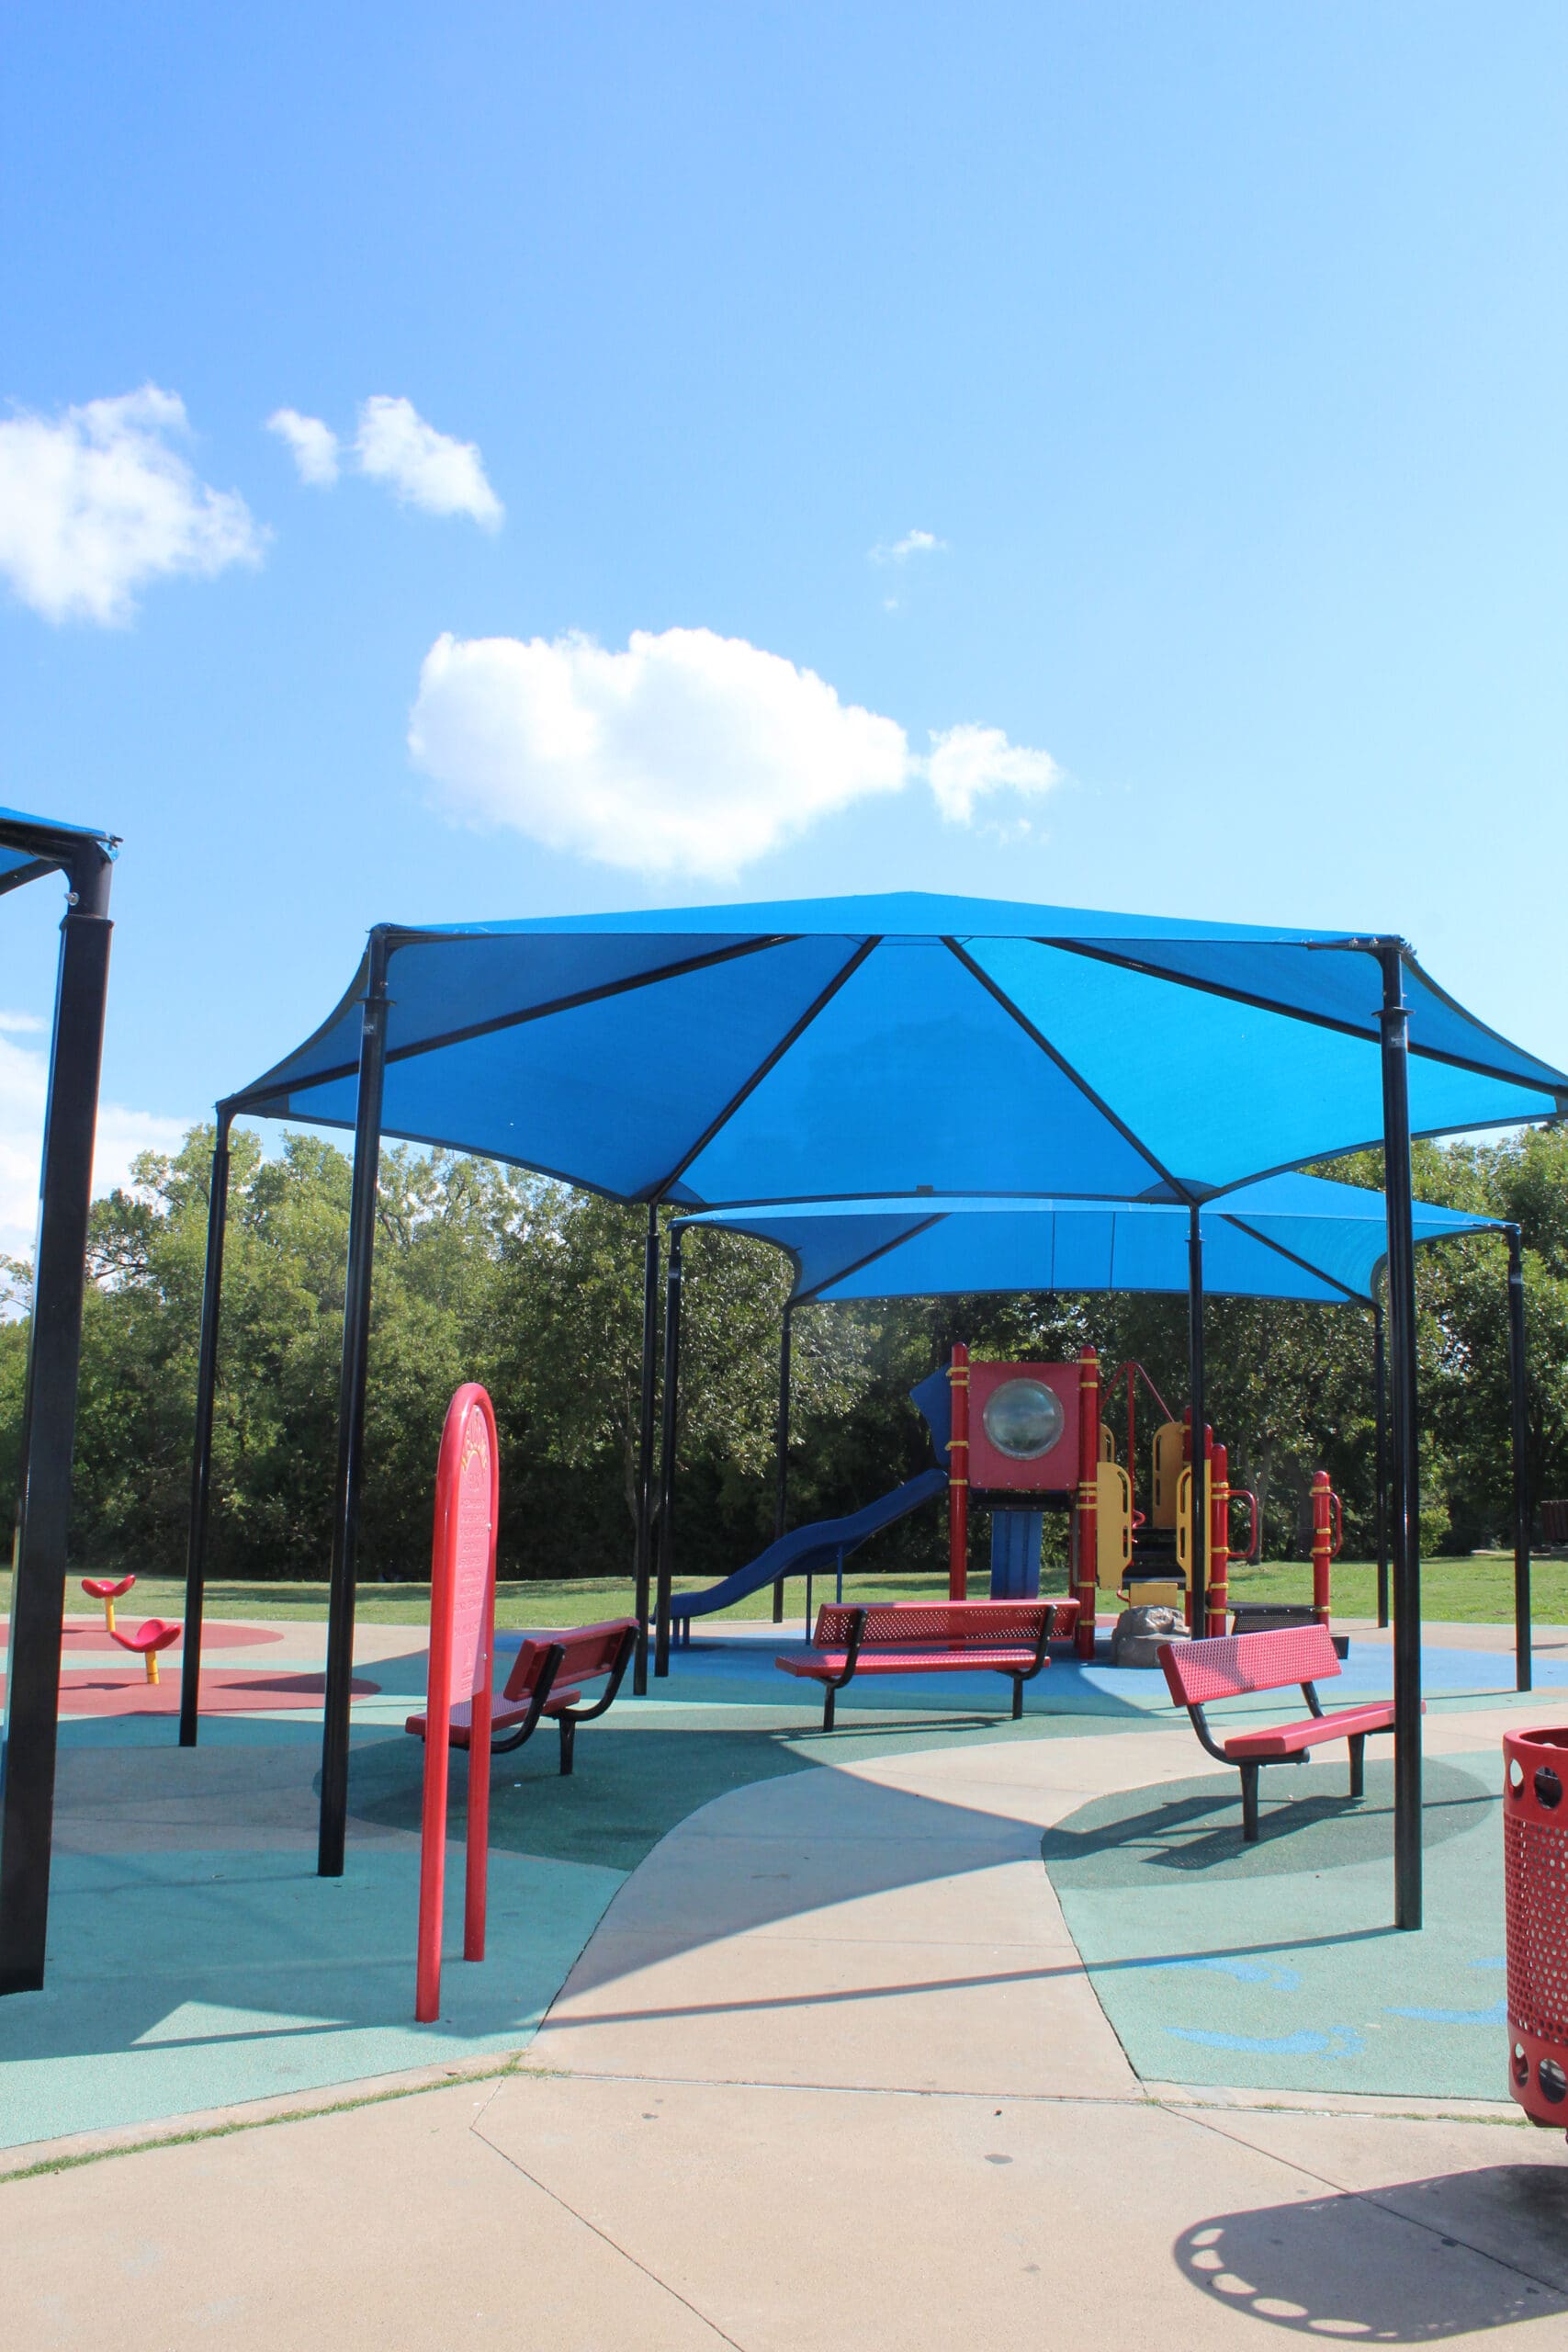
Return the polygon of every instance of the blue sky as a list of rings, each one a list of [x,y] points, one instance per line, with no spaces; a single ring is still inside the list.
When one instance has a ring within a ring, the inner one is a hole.
[[[1562,990],[1566,16],[1551,6],[1137,5],[537,6],[106,7],[12,9],[0,129],[9,183],[0,277],[9,414],[75,436],[64,412],[160,386],[189,420],[139,427],[175,456],[207,555],[131,579],[118,619],[40,610],[34,439],[23,522],[0,537],[7,800],[123,833],[107,1094],[130,1123],[195,1117],[311,1028],[350,976],[367,923],[897,887],[1404,931],[1441,981],[1522,1043],[1568,1060]],[[463,446],[505,518],[421,505],[416,476],[364,471],[361,417],[377,398]],[[47,887],[6,902],[0,1005],[41,1010],[58,901]],[[305,483],[269,417],[285,407],[327,424],[340,453],[335,486]],[[448,635],[460,658],[422,712],[430,761],[408,749],[423,664]],[[725,875],[719,847],[764,843]]]

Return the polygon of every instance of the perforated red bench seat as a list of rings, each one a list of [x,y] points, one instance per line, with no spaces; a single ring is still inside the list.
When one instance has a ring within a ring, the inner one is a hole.
[[[1393,1723],[1393,1702],[1376,1702],[1340,1709],[1285,1724],[1230,1736],[1222,1742],[1227,1758],[1256,1757],[1261,1760],[1297,1754],[1315,1745],[1357,1734],[1364,1735],[1392,1730]]]
[[[862,1653],[855,1663],[858,1675],[961,1670],[978,1666],[996,1671],[1027,1670],[1033,1663],[1033,1648],[960,1648]],[[816,1649],[795,1657],[781,1656],[774,1661],[782,1669],[807,1679],[829,1680],[842,1674],[852,1654],[847,1650],[822,1651]]]
[[[919,1602],[855,1607],[826,1603],[819,1611],[811,1650],[777,1657],[774,1663],[784,1671],[824,1686],[824,1730],[833,1729],[836,1695],[855,1675],[931,1673],[976,1670],[1004,1674],[1013,1682],[1012,1713],[1015,1720],[1022,1714],[1022,1686],[1048,1665],[1048,1642],[1071,1636],[1079,1606],[1074,1598],[1030,1601]]]
[[[516,1705],[503,1698],[493,1701],[491,1719],[492,1737],[525,1721],[532,1704],[531,1696]],[[455,1702],[450,1711],[449,1745],[465,1750],[470,1744],[472,1702]],[[578,1687],[563,1690],[552,1689],[539,1710],[541,1716],[558,1717],[564,1709],[575,1705],[582,1694]],[[426,1717],[423,1713],[407,1717],[405,1730],[423,1738],[426,1731]]]
[[[1202,1747],[1219,1762],[1235,1764],[1241,1776],[1244,1839],[1253,1843],[1258,1837],[1258,1773],[1263,1764],[1294,1758],[1325,1742],[1346,1739],[1349,1754],[1349,1795],[1354,1799],[1363,1795],[1365,1737],[1393,1728],[1393,1707],[1388,1702],[1362,1703],[1325,1713],[1316,1694],[1316,1680],[1341,1673],[1340,1661],[1327,1626],[1318,1623],[1231,1636],[1163,1644],[1156,1653],[1174,1702],[1186,1707]],[[1203,1712],[1209,1702],[1292,1687],[1300,1686],[1311,1713],[1303,1720],[1268,1726],[1248,1727],[1216,1740]]]

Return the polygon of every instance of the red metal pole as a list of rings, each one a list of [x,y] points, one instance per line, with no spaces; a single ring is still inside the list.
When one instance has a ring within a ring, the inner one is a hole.
[[[949,1447],[950,1600],[961,1601],[966,1599],[967,1555],[967,1511],[969,1482],[969,1351],[964,1342],[954,1343],[949,1374],[952,1392],[952,1426]]]
[[[1098,1481],[1100,1430],[1099,1362],[1095,1350],[1084,1349],[1079,1360],[1078,1392],[1079,1414],[1079,1476],[1076,1526],[1078,1613],[1075,1633],[1076,1651],[1080,1659],[1093,1659],[1097,1595]]]
[[[499,1447],[492,1440],[491,1446],[491,1481],[489,1560],[482,1610],[481,1636],[484,1645],[481,1680],[474,1697],[471,1714],[467,1826],[464,1958],[468,1961],[482,1961],[485,1957],[494,1647],[495,1582],[495,1551],[499,1517]]]
[[[1228,1604],[1229,1513],[1228,1450],[1224,1444],[1214,1443],[1210,1452],[1211,1499],[1211,1531],[1205,1629],[1210,1635],[1224,1635]]]
[[[1313,1606],[1319,1622],[1326,1627],[1330,1618],[1331,1564],[1334,1554],[1333,1529],[1334,1499],[1329,1474],[1322,1469],[1314,1475],[1312,1485],[1312,1534]]]
[[[449,1764],[451,1610],[442,1598],[432,1605],[429,1679],[426,1711],[416,1974],[416,2022],[434,2022],[439,2016]],[[437,1547],[442,1533],[438,1522]]]

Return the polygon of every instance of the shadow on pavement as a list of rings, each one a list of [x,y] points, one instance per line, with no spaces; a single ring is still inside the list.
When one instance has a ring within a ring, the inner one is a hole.
[[[1315,2339],[1401,2345],[1434,2344],[1535,2320],[1553,2319],[1559,2341],[1568,2302],[1568,2168],[1540,2163],[1502,2165],[1213,2217],[1181,2234],[1173,2256],[1190,2284],[1213,2303]]]

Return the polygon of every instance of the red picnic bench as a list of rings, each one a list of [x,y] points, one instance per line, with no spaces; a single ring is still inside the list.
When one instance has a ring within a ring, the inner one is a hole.
[[[491,1753],[506,1753],[522,1747],[545,1717],[558,1722],[560,1738],[560,1772],[564,1777],[573,1770],[575,1732],[579,1724],[604,1714],[615,1698],[637,1643],[637,1621],[624,1619],[570,1630],[527,1636],[520,1645],[502,1694],[491,1702]],[[465,1701],[451,1707],[449,1745],[462,1749],[469,1747],[472,1704]],[[607,1678],[606,1686],[592,1705],[580,1707],[583,1684]],[[405,1730],[423,1738],[427,1725],[423,1713],[407,1717]]]
[[[1325,1713],[1314,1686],[1318,1679],[1342,1671],[1333,1638],[1325,1625],[1315,1625],[1162,1644],[1156,1653],[1174,1702],[1186,1707],[1201,1747],[1220,1762],[1236,1765],[1241,1778],[1244,1840],[1258,1839],[1258,1774],[1263,1764],[1301,1758],[1313,1746],[1344,1738],[1349,1747],[1349,1796],[1359,1799],[1364,1788],[1364,1745],[1367,1736],[1393,1728],[1392,1702],[1365,1702]],[[1299,1684],[1310,1712],[1303,1720],[1235,1732],[1218,1743],[1209,1729],[1203,1708],[1212,1701],[1288,1688]]]
[[[819,1611],[811,1649],[776,1657],[775,1664],[789,1674],[820,1682],[824,1688],[823,1730],[833,1729],[836,1694],[857,1675],[931,1673],[973,1669],[999,1673],[1012,1679],[1012,1718],[1022,1716],[1023,1685],[1048,1665],[1048,1643],[1072,1635],[1079,1606],[1076,1598],[1027,1601],[912,1602],[863,1606],[824,1604]]]

